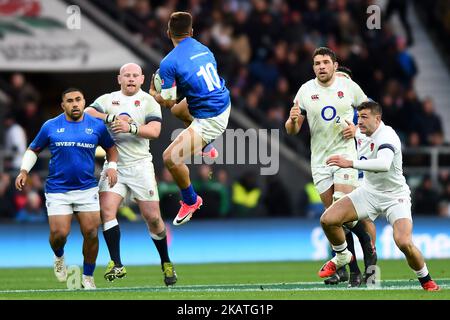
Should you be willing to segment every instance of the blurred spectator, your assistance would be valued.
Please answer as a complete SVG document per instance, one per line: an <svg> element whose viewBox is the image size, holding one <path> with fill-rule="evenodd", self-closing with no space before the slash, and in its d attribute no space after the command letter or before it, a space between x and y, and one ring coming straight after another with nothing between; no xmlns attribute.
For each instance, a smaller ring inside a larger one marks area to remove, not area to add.
<svg viewBox="0 0 450 320"><path fill-rule="evenodd" d="M407 135L413 132L420 130L421 122L422 105L418 98L415 90L410 86L405 93L403 105L400 111L401 116L398 117L397 128L403 132ZM421 144L420 140L418 145L422 145ZM408 117L405 116L407 113Z"/></svg>
<svg viewBox="0 0 450 320"><path fill-rule="evenodd" d="M13 200L14 195L14 191L11 177L7 174L3 172L0 172L0 219L6 219L13 218L15 213L15 206Z"/></svg>
<svg viewBox="0 0 450 320"><path fill-rule="evenodd" d="M40 175L37 172L33 171L29 175L30 186L32 190L38 193L38 194L41 198L42 202L46 201L45 200L45 193L44 195L45 190L44 185L44 181Z"/></svg>
<svg viewBox="0 0 450 320"><path fill-rule="evenodd" d="M413 197L413 212L417 214L426 215L435 215L438 213L439 193L437 189L433 185L431 178L427 175L423 180L421 185L415 190Z"/></svg>
<svg viewBox="0 0 450 320"><path fill-rule="evenodd" d="M405 153L403 156L403 164L406 166L416 166L416 167L420 166L424 167L430 165L430 158L427 154L416 151L418 152ZM419 133L414 131L409 134L407 144L406 144L409 148L416 149L420 148L421 142Z"/></svg>
<svg viewBox="0 0 450 320"><path fill-rule="evenodd" d="M257 209L260 201L261 195L261 190L258 186L254 172L249 171L244 173L238 180L232 184L232 201L233 207L232 214L240 217L247 216L254 216L258 214Z"/></svg>
<svg viewBox="0 0 450 320"><path fill-rule="evenodd" d="M11 75L10 90L9 94L11 95L14 102L14 107L17 112L22 111L26 101L32 100L37 102L40 101L40 96L38 92L30 83L26 81L25 76L21 73L15 73Z"/></svg>
<svg viewBox="0 0 450 320"><path fill-rule="evenodd" d="M266 190L263 202L264 202L269 216L288 216L292 214L291 200L289 192L278 176L274 175L267 176Z"/></svg>
<svg viewBox="0 0 450 320"><path fill-rule="evenodd" d="M394 12L397 12L406 34L407 38L407 45L410 46L412 45L414 41L412 32L410 24L408 20L407 14L408 4L411 0L389 0L386 10L385 17L386 21L390 19Z"/></svg>
<svg viewBox="0 0 450 320"><path fill-rule="evenodd" d="M15 219L18 222L23 223L27 223L44 222L48 219L42 207L42 200L37 192L33 191L29 191L27 195L26 202L25 206L17 212Z"/></svg>
<svg viewBox="0 0 450 320"><path fill-rule="evenodd" d="M223 217L223 215L227 215L230 213L231 205L231 193L228 174L226 170L222 169L219 169L216 175L218 183L220 183L222 187L220 192L222 193L221 198L224 202L221 202L221 208L219 212Z"/></svg>
<svg viewBox="0 0 450 320"><path fill-rule="evenodd" d="M435 113L434 104L432 98L428 97L423 101L423 112L421 116L421 124L420 131L422 136L421 137L422 141L429 145L433 144L433 135L438 133L443 135L443 130L441 121L440 116Z"/></svg>
<svg viewBox="0 0 450 320"><path fill-rule="evenodd" d="M230 199L228 190L226 185L222 184L213 177L213 171L209 165L204 164L199 167L199 179L195 179L192 183L195 189L201 194L204 200L204 204L202 208L202 217L215 217L219 216L223 217L227 215L229 211L230 207Z"/></svg>
<svg viewBox="0 0 450 320"><path fill-rule="evenodd" d="M5 171L7 171L14 175L17 174L20 169L21 164L23 155L27 148L27 137L24 129L17 123L13 114L9 112L5 117L3 122L5 129L5 150L8 156L5 162Z"/></svg>
<svg viewBox="0 0 450 320"><path fill-rule="evenodd" d="M18 123L24 128L25 128L28 141L29 145L38 133L44 122L42 114L39 109L37 102L34 100L27 100L24 105L23 111L20 115L16 115Z"/></svg>
<svg viewBox="0 0 450 320"><path fill-rule="evenodd" d="M158 182L158 191L160 200L160 204L161 212L162 216L166 218L176 214L179 209L179 201L181 200L181 196L177 185L174 181L172 176L168 170L168 169L164 167L162 173L160 180Z"/></svg>
<svg viewBox="0 0 450 320"><path fill-rule="evenodd" d="M448 182L444 185L444 189L439 199L438 211L439 215L440 216L450 218L450 182Z"/></svg>
<svg viewBox="0 0 450 320"><path fill-rule="evenodd" d="M399 74L398 76L404 86L407 87L411 86L413 78L415 77L418 71L416 63L412 55L407 52L406 43L402 37L397 37L397 60L399 68Z"/></svg>
<svg viewBox="0 0 450 320"><path fill-rule="evenodd" d="M311 180L305 184L304 189L300 197L299 202L299 206L302 215L304 215L309 218L314 219L319 219L325 210L325 208L321 200L320 195L317 190L313 182Z"/></svg>

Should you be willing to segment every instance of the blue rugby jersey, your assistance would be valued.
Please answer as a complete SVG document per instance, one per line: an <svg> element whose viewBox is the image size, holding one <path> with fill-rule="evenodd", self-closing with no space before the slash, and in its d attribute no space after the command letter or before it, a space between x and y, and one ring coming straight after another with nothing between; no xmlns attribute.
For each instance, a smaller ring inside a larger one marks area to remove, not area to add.
<svg viewBox="0 0 450 320"><path fill-rule="evenodd" d="M213 53L205 46L193 38L189 37L182 40L160 63L160 75L162 82L162 95L164 99L168 99L164 95L164 91L176 86L177 92L186 98L189 106L189 112L196 118L209 118L217 116L223 112L230 105L230 97L229 90L226 88L224 79L219 76L217 72L217 64ZM176 97L170 97L174 101Z"/></svg>
<svg viewBox="0 0 450 320"><path fill-rule="evenodd" d="M68 121L64 113L56 117L45 122L29 148L35 152L39 152L46 147L50 149L51 156L49 164L49 174L46 181L45 193L63 193L74 190L86 190L97 186L97 181L94 174L95 170L95 151L98 144L105 149L112 147L114 143L103 121L95 118L85 113L82 121L78 122Z"/></svg>

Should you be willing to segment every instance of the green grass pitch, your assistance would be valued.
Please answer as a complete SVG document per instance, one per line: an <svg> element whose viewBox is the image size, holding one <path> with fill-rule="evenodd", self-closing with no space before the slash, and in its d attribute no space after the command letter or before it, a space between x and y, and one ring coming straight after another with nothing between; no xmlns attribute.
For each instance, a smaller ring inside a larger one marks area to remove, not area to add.
<svg viewBox="0 0 450 320"><path fill-rule="evenodd" d="M84 299L125 299L180 300L190 299L213 300L267 300L342 299L346 300L357 299L368 300L379 299L383 300L412 299L443 299L450 300L450 260L427 260L428 270L441 287L440 292L425 292L404 260L378 261L381 272L381 287L377 289L370 289L364 286L356 289L348 289L344 284L337 286L325 286L317 273L323 262L270 262L203 264L180 264L176 266L179 281L174 287L168 288L163 285L162 272L158 266L127 266L128 276L110 283L103 279L104 266L98 266L95 272L97 291L68 290L65 283L58 283L54 277L52 268L30 268L0 269L0 299L59 299L63 300Z"/></svg>

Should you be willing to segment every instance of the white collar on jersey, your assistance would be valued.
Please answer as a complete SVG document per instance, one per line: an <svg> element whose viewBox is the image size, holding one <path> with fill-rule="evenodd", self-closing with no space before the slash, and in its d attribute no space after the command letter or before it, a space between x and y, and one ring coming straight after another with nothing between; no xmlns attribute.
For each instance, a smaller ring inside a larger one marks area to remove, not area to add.
<svg viewBox="0 0 450 320"><path fill-rule="evenodd" d="M370 138L375 139L376 135L378 135L381 130L385 127L385 125L383 121L381 121L379 126L371 136Z"/></svg>
<svg viewBox="0 0 450 320"><path fill-rule="evenodd" d="M335 89L337 85L337 83L341 77L336 77L335 75L335 78L333 82L330 86L326 87L321 85L318 80L317 78L317 76L314 80L315 85L321 88L326 90L331 89Z"/></svg>
<svg viewBox="0 0 450 320"><path fill-rule="evenodd" d="M121 90L118 91L120 94L122 98L127 99L131 99L135 98L144 91L142 89L138 89L140 90L133 95L132 96L128 96L124 94L123 93Z"/></svg>

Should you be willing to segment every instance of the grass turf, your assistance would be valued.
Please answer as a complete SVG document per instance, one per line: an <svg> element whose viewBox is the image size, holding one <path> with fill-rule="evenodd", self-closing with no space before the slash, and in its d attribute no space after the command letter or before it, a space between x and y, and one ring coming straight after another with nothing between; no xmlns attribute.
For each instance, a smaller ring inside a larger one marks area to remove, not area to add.
<svg viewBox="0 0 450 320"><path fill-rule="evenodd" d="M345 284L334 286L325 286L317 273L323 262L277 262L235 263L175 265L178 276L178 283L172 288L164 287L163 276L159 266L127 266L128 276L110 283L103 279L104 266L98 266L95 273L97 291L67 290L66 283L58 283L54 277L52 268L30 268L0 269L0 299L37 299L44 300L105 299L134 300L141 299L164 300L187 300L191 299L212 300L302 300L306 299L349 300L396 300L411 299L416 300L441 299L450 300L450 259L426 261L432 277L441 285L441 292L426 292L422 290L414 274L409 268L405 260L392 260L378 261L381 272L381 288L372 290L365 287L354 289L347 289Z"/></svg>

